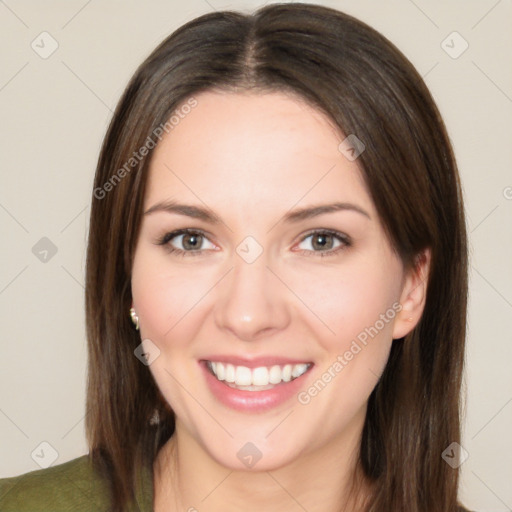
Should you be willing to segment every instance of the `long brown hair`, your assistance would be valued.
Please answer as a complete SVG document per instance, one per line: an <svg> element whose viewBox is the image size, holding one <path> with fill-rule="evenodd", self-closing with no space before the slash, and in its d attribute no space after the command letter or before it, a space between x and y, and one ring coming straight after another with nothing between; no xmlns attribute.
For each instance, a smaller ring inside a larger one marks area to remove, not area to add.
<svg viewBox="0 0 512 512"><path fill-rule="evenodd" d="M414 67L392 43L366 24L334 9L303 3L267 5L250 15L229 11L211 13L190 21L165 39L138 68L120 100L103 143L94 182L86 267L86 319L89 353L86 429L91 458L108 480L112 493L112 510L121 511L134 499L133 486L143 466L151 467L158 451L174 432L174 417L147 368L133 354L141 339L130 320L132 262L140 224L145 187L152 151L141 157L140 147L148 146L175 111L203 91L215 89L231 91L253 90L259 92L283 91L298 95L328 115L344 134L355 134L366 145L359 161L365 181L391 244L407 269L415 267L415 257L428 247L432 251L425 309L417 327L403 339L394 341L386 369L371 395L360 448L360 467L374 486L367 512L454 512L457 508L458 468L452 469L441 457L444 448L460 439L460 412L467 304L467 247L463 201L458 172L447 132L431 95ZM161 422L149 425L156 409Z"/></svg>

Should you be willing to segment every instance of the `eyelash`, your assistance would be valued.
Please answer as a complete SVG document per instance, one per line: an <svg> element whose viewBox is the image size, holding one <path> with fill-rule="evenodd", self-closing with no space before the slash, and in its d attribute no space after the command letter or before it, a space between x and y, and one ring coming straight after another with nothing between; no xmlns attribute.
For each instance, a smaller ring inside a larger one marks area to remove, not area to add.
<svg viewBox="0 0 512 512"><path fill-rule="evenodd" d="M337 255L341 251L351 246L352 243L349 237L337 231L326 229L318 229L310 232L303 236L299 243L301 243L308 238L315 235L330 235L342 243L339 247L325 251L320 251L302 250L298 251L307 256L316 256L325 257ZM185 234L200 235L205 238L208 238L202 230L185 228L166 233L157 240L156 244L162 246L167 246L167 251L180 257L195 256L202 254L205 250L191 251L187 251L173 247L168 243L174 238L180 235Z"/></svg>

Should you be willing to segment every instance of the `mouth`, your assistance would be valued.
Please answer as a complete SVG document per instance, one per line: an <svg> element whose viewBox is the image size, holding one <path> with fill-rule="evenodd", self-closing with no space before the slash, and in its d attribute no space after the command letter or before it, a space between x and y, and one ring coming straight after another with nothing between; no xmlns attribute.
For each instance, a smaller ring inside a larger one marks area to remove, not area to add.
<svg viewBox="0 0 512 512"><path fill-rule="evenodd" d="M221 361L213 361L205 361L207 370L220 382L233 389L244 391L256 392L269 390L287 383L289 383L303 376L312 367L313 363L309 362L296 363L292 364L276 364L268 366L259 366L250 368L247 366L233 364Z"/></svg>

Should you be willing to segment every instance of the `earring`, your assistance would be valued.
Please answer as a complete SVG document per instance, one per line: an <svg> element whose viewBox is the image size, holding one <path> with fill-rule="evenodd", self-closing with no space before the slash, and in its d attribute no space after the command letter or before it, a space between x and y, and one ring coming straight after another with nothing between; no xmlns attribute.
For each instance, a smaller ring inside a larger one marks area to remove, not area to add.
<svg viewBox="0 0 512 512"><path fill-rule="evenodd" d="M153 415L149 421L149 425L153 426L154 425L158 425L160 422L160 418L159 414L158 409L155 408Z"/></svg>
<svg viewBox="0 0 512 512"><path fill-rule="evenodd" d="M407 320L410 322L414 321L413 320L412 316L411 318L410 316Z"/></svg>
<svg viewBox="0 0 512 512"><path fill-rule="evenodd" d="M130 308L130 314L132 321L135 326L136 330L139 330L139 319L134 308L132 308L134 307Z"/></svg>

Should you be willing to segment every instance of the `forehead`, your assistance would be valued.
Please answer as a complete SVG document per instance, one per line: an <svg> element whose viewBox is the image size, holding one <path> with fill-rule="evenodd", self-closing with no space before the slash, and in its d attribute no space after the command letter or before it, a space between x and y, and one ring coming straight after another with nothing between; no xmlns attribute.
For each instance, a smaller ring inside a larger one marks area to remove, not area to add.
<svg viewBox="0 0 512 512"><path fill-rule="evenodd" d="M252 205L263 204L267 207L290 207L299 202L316 202L320 199L345 200L356 200L369 211L372 207L357 161L349 161L338 148L345 136L326 115L295 96L279 92L265 93L233 93L208 91L195 96L196 106L187 111L162 139L155 149L149 172L146 203L171 197L208 200L246 209Z"/></svg>

